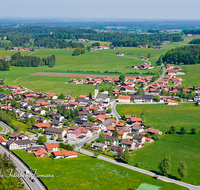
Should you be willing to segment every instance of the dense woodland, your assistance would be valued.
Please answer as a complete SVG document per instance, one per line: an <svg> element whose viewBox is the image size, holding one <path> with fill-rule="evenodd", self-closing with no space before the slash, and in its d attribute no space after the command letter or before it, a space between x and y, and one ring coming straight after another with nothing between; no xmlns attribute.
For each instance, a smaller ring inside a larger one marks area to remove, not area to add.
<svg viewBox="0 0 200 190"><path fill-rule="evenodd" d="M185 34L200 34L200 29L184 29L181 31Z"/></svg>
<svg viewBox="0 0 200 190"><path fill-rule="evenodd" d="M169 50L163 57L163 59L162 57L163 63L183 64L187 65L188 64L193 64L200 63L200 45L192 45L190 46L178 47L174 49Z"/></svg>
<svg viewBox="0 0 200 190"><path fill-rule="evenodd" d="M168 41L175 42L183 41L183 40L180 34L166 34L162 33L164 34L152 34L148 35L148 34L141 35L137 35L136 34L135 39L125 40L119 41L121 40L114 41L113 40L112 45L116 46L131 47L138 47L140 45L150 45L148 46L152 47L156 45L162 45L163 40L164 41Z"/></svg>
<svg viewBox="0 0 200 190"><path fill-rule="evenodd" d="M161 45L164 40L177 42L183 40L180 33L172 34L167 34L163 33L157 34L143 34L123 32L102 32L91 29L86 28L86 29L75 28L57 27L51 28L53 27L27 27L11 28L0 28L0 35L1 39L5 41L10 42L12 46L35 48L33 47L42 48L68 48L66 47L73 48L79 48L77 47L83 48L83 44L78 42L73 41L76 39L82 38L91 40L102 41L106 41L113 42L113 45L129 47L136 47L139 45L144 45L148 44L152 45ZM69 39L71 40L69 43Z"/></svg>
<svg viewBox="0 0 200 190"><path fill-rule="evenodd" d="M5 71L10 70L10 63L7 61L0 59L0 71Z"/></svg>
<svg viewBox="0 0 200 190"><path fill-rule="evenodd" d="M47 58L43 58L41 59L40 57L30 56L22 56L19 51L18 53L16 53L11 56L11 60L10 62L11 66L29 67L36 67L40 66L47 65L50 67L53 67L55 64L55 55L49 56Z"/></svg>
<svg viewBox="0 0 200 190"><path fill-rule="evenodd" d="M200 38L196 39L193 39L193 40L188 43L190 44L200 44Z"/></svg>

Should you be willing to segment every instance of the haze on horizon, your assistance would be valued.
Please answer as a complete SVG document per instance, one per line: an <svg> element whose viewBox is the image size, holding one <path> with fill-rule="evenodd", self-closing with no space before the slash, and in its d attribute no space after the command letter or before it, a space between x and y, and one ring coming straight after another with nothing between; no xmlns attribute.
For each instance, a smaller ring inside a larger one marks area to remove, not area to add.
<svg viewBox="0 0 200 190"><path fill-rule="evenodd" d="M117 18L126 19L158 19L191 20L200 20L200 13L199 9L200 5L200 1L198 0L137 0L123 0L125 1L117 0L103 0L99 1L89 0L74 0L70 1L60 0L36 0L32 1L22 0L15 1L17 0L3 0L3 3L1 2L4 8L0 12L0 18L53 18L95 18L105 19L108 18L113 19Z"/></svg>

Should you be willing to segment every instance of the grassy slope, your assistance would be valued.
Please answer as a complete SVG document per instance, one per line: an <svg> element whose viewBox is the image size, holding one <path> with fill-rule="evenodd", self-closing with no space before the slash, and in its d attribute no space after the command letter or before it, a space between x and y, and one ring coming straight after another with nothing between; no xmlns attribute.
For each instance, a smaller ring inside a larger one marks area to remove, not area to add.
<svg viewBox="0 0 200 190"><path fill-rule="evenodd" d="M14 150L32 169L37 169L37 174L48 175L54 175L54 178L41 178L50 190L57 189L75 189L73 190L90 189L94 190L101 189L115 189L119 190L121 189L136 188L142 183L148 183L163 187L162 189L169 189L173 190L178 189L185 189L185 188L172 184L153 179L154 178L139 173L137 172L126 169L101 160L96 159L85 155L79 154L77 158L54 160L50 158L36 158L32 153L30 154L25 153L25 151L21 150Z"/></svg>
<svg viewBox="0 0 200 190"><path fill-rule="evenodd" d="M169 126L174 126L178 128L184 126L189 130L193 127L199 128L200 130L199 119L200 111L200 107L196 107L193 103L181 103L177 106L167 106L163 104L151 105L145 104L147 105L117 105L116 111L117 109L117 111L121 116L129 114L136 114L137 117L141 117L140 116L143 111L145 119L145 124L147 125L163 131L167 131L171 127Z"/></svg>
<svg viewBox="0 0 200 190"><path fill-rule="evenodd" d="M153 170L158 171L157 166L159 161L161 161L166 155L170 155L171 157L173 167L172 170L172 175L179 177L177 170L178 164L181 160L185 161L188 166L188 177L184 178L183 181L193 184L200 184L200 176L199 163L200 155L198 151L200 144L200 133L196 135L186 134L188 135L168 135L163 137L159 140L133 153L134 156L130 162L131 166L138 162L140 162L141 167L148 170ZM137 117L139 117L143 111L145 119L145 124L161 130L167 131L171 125L178 127L185 126L189 130L193 127L200 129L199 125L199 121L200 107L195 107L192 103L190 104L180 104L177 106L153 105L117 105L117 110L120 115L131 114L136 114Z"/></svg>
<svg viewBox="0 0 200 190"><path fill-rule="evenodd" d="M152 171L158 171L158 162L164 159L166 155L170 155L172 163L172 166L171 175L176 177L175 178L181 179L177 171L179 163L181 160L185 162L188 167L188 176L183 178L183 181L189 183L196 185L200 185L200 161L199 163L200 157L199 151L200 143L200 132L199 134L193 135L189 134L185 135L173 134L175 135L167 135L163 137L159 140L141 149L134 152L130 164L133 165L139 162L141 168Z"/></svg>

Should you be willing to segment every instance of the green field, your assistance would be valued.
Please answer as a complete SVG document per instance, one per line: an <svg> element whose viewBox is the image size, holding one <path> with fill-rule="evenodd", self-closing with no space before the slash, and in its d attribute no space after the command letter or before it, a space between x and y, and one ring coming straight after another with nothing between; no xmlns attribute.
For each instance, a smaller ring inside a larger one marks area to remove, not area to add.
<svg viewBox="0 0 200 190"><path fill-rule="evenodd" d="M0 131L4 130L3 129L0 125Z"/></svg>
<svg viewBox="0 0 200 190"><path fill-rule="evenodd" d="M98 50L90 52L86 52L85 54L77 56L72 56L73 49L39 49L31 55L42 57L46 57L55 54L56 58L56 65L52 68L45 66L35 68L21 67L11 67L11 71L0 71L0 78L6 79L6 84L8 85L18 84L25 87L35 91L49 92L54 92L58 94L62 93L68 93L74 96L78 96L81 94L89 94L89 92L94 90L93 86L87 85L80 85L68 84L70 77L65 77L31 76L31 74L44 71L47 72L67 72L68 70L85 72L86 75L90 73L84 71L90 71L103 73L107 70L109 72L114 72L116 71L124 73L133 72L137 72L141 75L148 72L148 71L156 73L160 68L160 66L150 70L139 70L131 69L130 66L134 64L138 65L145 61L139 60L140 56L145 56L149 53L151 54L151 58L149 60L154 66L158 59L161 54L165 54L169 49L189 44L187 43L198 36L194 37L186 37L185 41L181 42L171 43L165 46L165 48L160 50L155 50L152 48L143 48L125 47L114 49L102 50ZM199 82L198 75L200 68L199 64L194 66L187 66L188 74L182 78L184 78L183 84L187 86L189 85L194 86L192 85L198 86ZM0 50L0 57L4 57L16 53L16 51L10 51ZM134 54L121 57L116 56L117 50L126 54ZM24 55L30 54L30 52L20 51ZM101 42L101 46L105 44L109 45L110 42ZM195 69L191 68L195 67Z"/></svg>
<svg viewBox="0 0 200 190"><path fill-rule="evenodd" d="M158 167L158 162L164 159L166 155L170 155L172 163L172 169L170 174L176 179L176 178L180 179L180 176L177 171L179 163L181 160L185 162L188 167L187 174L188 172L188 176L183 178L183 181L194 185L200 185L200 154L199 150L200 144L200 133L193 135L189 134L185 135L176 134L172 135L166 135L159 140L144 147L136 151L134 151L133 156L130 161L129 164L134 165L138 162L140 163L140 167L147 170L152 171L159 171L157 165Z"/></svg>
<svg viewBox="0 0 200 190"><path fill-rule="evenodd" d="M141 167L148 170L153 171L158 171L157 165L159 161L161 161L167 155L171 155L172 165L173 165L171 174L174 176L179 178L177 171L178 164L181 160L185 161L188 166L188 176L183 179L183 181L193 184L200 185L200 169L199 171L200 163L199 164L200 156L199 150L200 142L200 121L199 117L200 113L200 107L196 107L193 103L183 103L176 106L167 106L162 104L152 105L117 105L116 111L122 116L126 114L136 114L137 117L140 117L142 112L144 114L145 124L154 128L159 129L165 132L169 130L170 126L175 126L178 132L180 127L184 126L188 129L188 133L192 127L198 128L199 133L195 135L190 134L182 135L178 134L172 135L166 135L159 140L145 147L134 152L130 164L133 165L139 162Z"/></svg>
<svg viewBox="0 0 200 190"><path fill-rule="evenodd" d="M186 189L186 188L154 179L152 177L130 170L107 162L94 158L85 155L79 154L77 158L53 160L50 158L36 158L32 153L28 154L23 150L15 150L14 152L18 154L32 169L37 169L37 174L44 175L54 175L54 178L41 178L50 190L60 189L58 190L67 189L80 190L85 189L100 190L104 189L107 190L111 189L115 190L122 190L130 188L136 189L141 183L148 183L162 187L163 190L177 190Z"/></svg>
<svg viewBox="0 0 200 190"><path fill-rule="evenodd" d="M199 119L200 111L200 107L196 105L195 107L193 103L179 103L179 105L177 106L169 106L162 104L147 105L149 104L141 105L125 105L121 104L117 105L116 109L117 111L121 116L131 114L136 114L137 117L140 117L142 112L144 115L144 119L145 119L144 123L148 126L158 129L162 131L168 131L171 126L175 126L177 128L184 126L190 131L191 128L195 127L199 129L200 131L200 117Z"/></svg>
<svg viewBox="0 0 200 190"><path fill-rule="evenodd" d="M185 87L193 86L198 87L200 86L200 79L199 75L200 71L200 64L195 64L197 65L188 65L180 66L184 69L182 70L186 70L187 71L186 75L182 75L178 77L181 77L183 79L182 84Z"/></svg>

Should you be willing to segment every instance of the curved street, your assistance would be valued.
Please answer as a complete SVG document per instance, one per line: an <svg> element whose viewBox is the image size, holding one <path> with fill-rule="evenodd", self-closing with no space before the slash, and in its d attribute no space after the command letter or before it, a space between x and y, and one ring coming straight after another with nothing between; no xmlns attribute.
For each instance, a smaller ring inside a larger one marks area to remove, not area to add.
<svg viewBox="0 0 200 190"><path fill-rule="evenodd" d="M7 132L9 132L13 133L13 129L11 128L7 125L1 121L0 120L0 125L3 129L4 130L0 131L0 134L7 134Z"/></svg>

